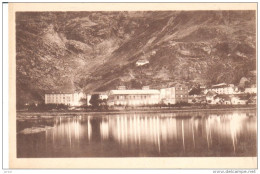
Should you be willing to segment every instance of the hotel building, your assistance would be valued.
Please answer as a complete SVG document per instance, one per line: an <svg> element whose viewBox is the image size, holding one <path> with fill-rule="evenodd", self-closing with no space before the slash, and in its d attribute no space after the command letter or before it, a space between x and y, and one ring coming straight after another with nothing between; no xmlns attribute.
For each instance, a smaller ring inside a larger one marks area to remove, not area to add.
<svg viewBox="0 0 260 174"><path fill-rule="evenodd" d="M78 106L82 105L81 100L82 99L86 97L84 93L78 92L73 93L71 92L49 92L45 94L45 104L63 104L73 106Z"/></svg>
<svg viewBox="0 0 260 174"><path fill-rule="evenodd" d="M109 92L108 103L109 106L117 105L121 105L126 106L126 105L131 106L139 106L148 105L159 104L160 100L160 92L159 90L149 89L149 87L145 86L147 87L143 87L143 89L132 90L128 90L124 88L120 87L120 89L116 90L112 90Z"/></svg>

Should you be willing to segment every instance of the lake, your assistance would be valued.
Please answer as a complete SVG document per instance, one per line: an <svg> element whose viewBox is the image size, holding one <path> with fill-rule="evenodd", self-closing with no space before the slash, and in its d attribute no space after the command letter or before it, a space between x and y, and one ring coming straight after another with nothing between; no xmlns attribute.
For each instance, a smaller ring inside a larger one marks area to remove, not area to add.
<svg viewBox="0 0 260 174"><path fill-rule="evenodd" d="M102 114L88 113L26 113L22 112L17 114L17 158L28 158L32 157L36 158L55 157L221 157L244 156L256 156L257 148L257 119L255 110L244 111L239 110L235 111L218 111L163 113L134 113L120 114L106 113Z"/></svg>

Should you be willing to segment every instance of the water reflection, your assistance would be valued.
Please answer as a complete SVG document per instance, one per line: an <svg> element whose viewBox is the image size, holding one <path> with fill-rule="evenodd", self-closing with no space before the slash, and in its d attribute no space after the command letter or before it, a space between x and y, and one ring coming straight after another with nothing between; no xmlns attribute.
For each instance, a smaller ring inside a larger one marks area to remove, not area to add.
<svg viewBox="0 0 260 174"><path fill-rule="evenodd" d="M64 117L53 117L53 128L45 131L36 135L26 135L18 134L18 157L46 157L51 156L55 157L108 156L256 156L256 117L254 113L238 112L214 114L201 113L147 114L126 114L99 116L88 115L84 116ZM28 145L32 148L27 152Z"/></svg>

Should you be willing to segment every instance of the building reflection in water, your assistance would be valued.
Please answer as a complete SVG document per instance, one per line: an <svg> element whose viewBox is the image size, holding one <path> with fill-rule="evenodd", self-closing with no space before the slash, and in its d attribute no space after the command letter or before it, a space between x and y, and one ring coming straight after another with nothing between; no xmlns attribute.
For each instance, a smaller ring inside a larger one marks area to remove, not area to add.
<svg viewBox="0 0 260 174"><path fill-rule="evenodd" d="M213 150L221 147L225 150L229 150L232 149L233 153L236 154L239 141L250 135L252 137L256 136L256 117L245 113L234 112L229 114L202 114L198 113L166 114L133 114L101 116L87 116L65 117L57 117L54 121L54 128L46 131L45 136L46 142L51 142L53 147L62 147L67 146L72 150L80 147L80 144L84 144L112 142L116 143L122 149L126 148L137 147L145 149L147 147L155 149L159 154L164 151L171 152L171 149L185 153L197 149L201 151L204 150Z"/></svg>

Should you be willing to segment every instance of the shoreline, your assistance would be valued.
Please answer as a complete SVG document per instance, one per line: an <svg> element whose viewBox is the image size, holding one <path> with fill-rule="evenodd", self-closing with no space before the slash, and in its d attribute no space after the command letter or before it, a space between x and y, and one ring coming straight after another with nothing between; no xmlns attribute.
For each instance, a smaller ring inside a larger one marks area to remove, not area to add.
<svg viewBox="0 0 260 174"><path fill-rule="evenodd" d="M36 114L45 114L43 113L53 114L57 113L62 114L93 114L97 115L104 114L115 114L142 113L172 113L191 112L199 112L218 111L241 111L245 110L245 111L249 110L258 112L257 111L257 107L248 107L244 108L181 108L175 109L177 108L169 109L171 108L163 109L155 109L143 110L139 109L127 110L120 110L102 111L47 111L43 112L35 111L37 112L27 111L18 111L15 113L20 114L24 113L29 114L27 113Z"/></svg>

